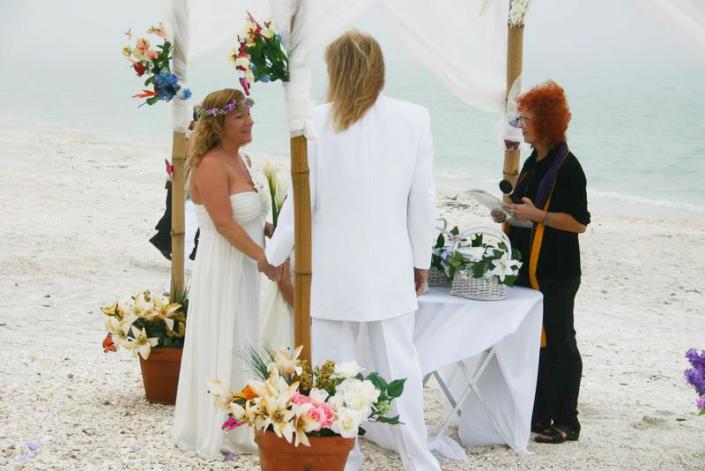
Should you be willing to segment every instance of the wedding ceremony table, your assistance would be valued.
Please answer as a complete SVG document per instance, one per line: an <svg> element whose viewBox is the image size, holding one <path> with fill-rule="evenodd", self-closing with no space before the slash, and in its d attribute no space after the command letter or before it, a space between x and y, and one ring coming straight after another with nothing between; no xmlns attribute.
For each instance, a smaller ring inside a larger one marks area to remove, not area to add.
<svg viewBox="0 0 705 471"><path fill-rule="evenodd" d="M432 431L429 435L429 447L448 458L467 459L464 450L453 440L444 433L449 423L457 421L459 436L463 445L507 444L517 451L526 452L530 434L530 426L538 367L543 305L542 293L527 288L515 287L508 289L506 299L499 301L477 301L449 295L448 288L432 288L419 298L419 308L416 315L415 341L423 373L426 377L434 376L450 405L448 417L440 431ZM359 346L363 356L366 348L376 348L363 337ZM366 437L385 447L384 439L371 432Z"/></svg>

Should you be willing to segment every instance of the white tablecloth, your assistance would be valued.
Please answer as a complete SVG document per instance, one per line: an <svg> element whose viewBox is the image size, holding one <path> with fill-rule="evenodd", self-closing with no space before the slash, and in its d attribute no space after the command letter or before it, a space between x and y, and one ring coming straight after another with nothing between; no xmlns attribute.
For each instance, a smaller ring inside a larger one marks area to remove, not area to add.
<svg viewBox="0 0 705 471"><path fill-rule="evenodd" d="M456 398L467 384L456 365L459 360L472 363L472 359L492 346L495 355L477 384L485 399L486 407L492 411L506 439L497 431L486 411L479 404L475 396L471 394L462 406L459 434L464 445L508 444L517 451L526 451L530 433L530 425L538 366L543 305L542 293L530 289L516 287L508 290L507 299L500 301L476 301L450 296L446 289L433 288L419 299L419 308L416 319L415 342L424 374L438 370Z"/></svg>

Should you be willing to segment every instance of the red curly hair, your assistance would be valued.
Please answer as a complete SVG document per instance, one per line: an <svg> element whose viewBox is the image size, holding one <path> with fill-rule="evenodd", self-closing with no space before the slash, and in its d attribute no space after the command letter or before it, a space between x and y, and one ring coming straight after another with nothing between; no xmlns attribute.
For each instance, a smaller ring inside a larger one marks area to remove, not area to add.
<svg viewBox="0 0 705 471"><path fill-rule="evenodd" d="M518 97L518 111L523 112L528 112L532 113L537 132L551 146L566 139L566 133L571 116L564 89L551 79L534 87Z"/></svg>

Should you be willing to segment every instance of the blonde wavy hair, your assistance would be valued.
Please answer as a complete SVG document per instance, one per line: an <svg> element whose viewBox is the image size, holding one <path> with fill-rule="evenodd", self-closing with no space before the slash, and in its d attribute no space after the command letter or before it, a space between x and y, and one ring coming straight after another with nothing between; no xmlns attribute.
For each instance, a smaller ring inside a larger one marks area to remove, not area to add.
<svg viewBox="0 0 705 471"><path fill-rule="evenodd" d="M215 116L202 116L197 122L190 139L190 153L187 164L189 171L199 165L204 155L219 143L224 130L226 115L219 115ZM223 89L212 92L206 96L201 105L203 109L216 108L223 108L229 101L234 101L239 107L243 105L244 95L241 91L234 89Z"/></svg>
<svg viewBox="0 0 705 471"><path fill-rule="evenodd" d="M384 85L385 69L383 55L379 44L372 36L353 30L345 33L340 37L327 46L325 53L325 61L327 65L329 78L329 85L327 98L332 104L332 116L334 128L338 133L344 131L364 116L376 101Z"/></svg>

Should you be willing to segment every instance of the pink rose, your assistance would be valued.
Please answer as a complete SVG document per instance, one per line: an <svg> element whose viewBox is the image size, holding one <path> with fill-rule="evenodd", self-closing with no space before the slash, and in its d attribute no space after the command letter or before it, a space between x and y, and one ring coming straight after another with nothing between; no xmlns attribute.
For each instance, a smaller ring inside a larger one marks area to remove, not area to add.
<svg viewBox="0 0 705 471"><path fill-rule="evenodd" d="M145 50L145 54L148 59L153 60L158 58L158 53L155 51L151 49L150 49L146 51Z"/></svg>
<svg viewBox="0 0 705 471"><path fill-rule="evenodd" d="M294 404L299 405L310 403L311 401L309 397L301 394L297 391L291 396L291 397L290 401Z"/></svg>
<svg viewBox="0 0 705 471"><path fill-rule="evenodd" d="M319 428L329 428L332 426L335 415L333 410L330 405L326 403L323 403L318 406L310 409L308 415L319 424Z"/></svg>

